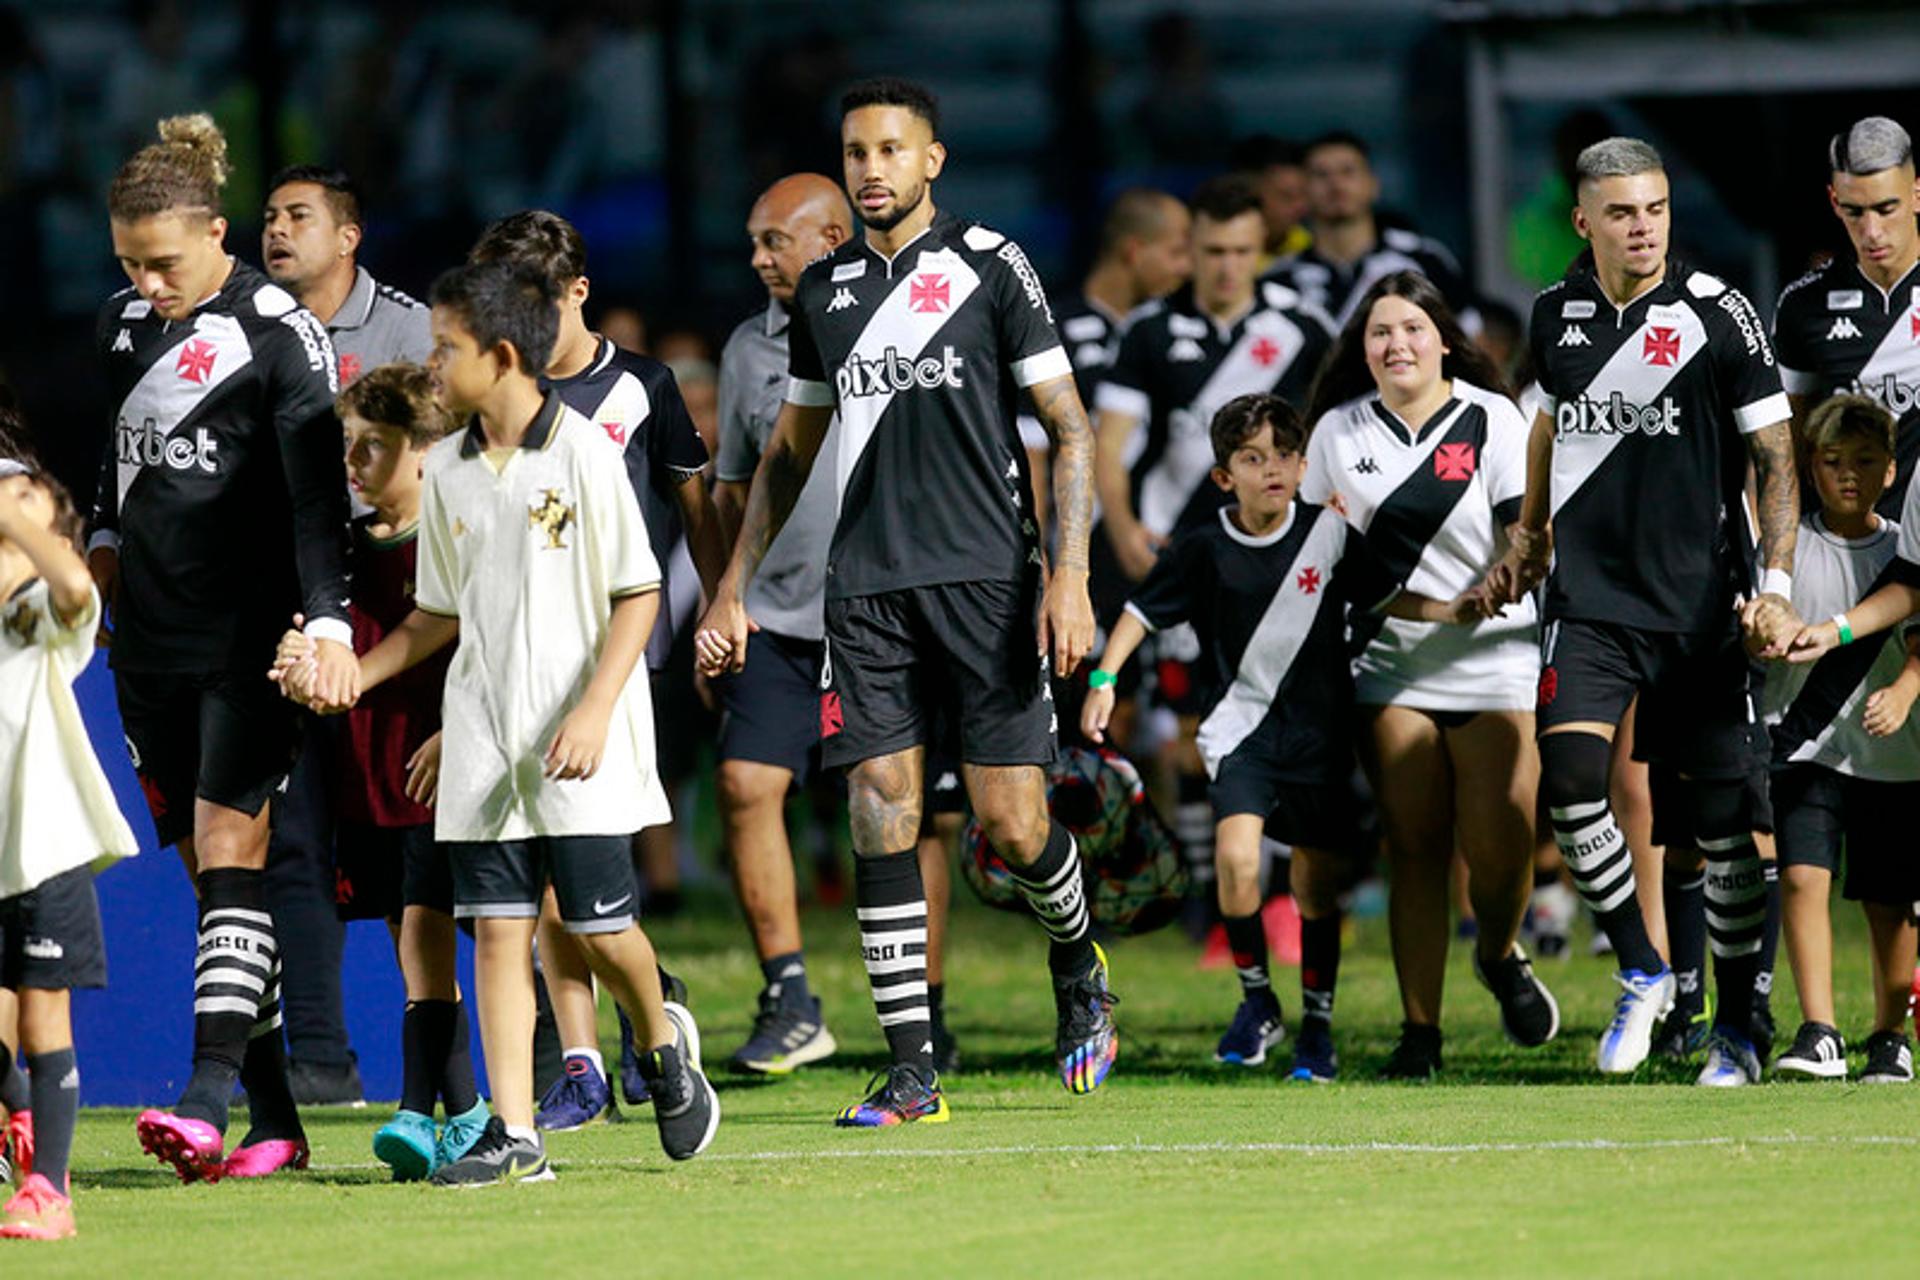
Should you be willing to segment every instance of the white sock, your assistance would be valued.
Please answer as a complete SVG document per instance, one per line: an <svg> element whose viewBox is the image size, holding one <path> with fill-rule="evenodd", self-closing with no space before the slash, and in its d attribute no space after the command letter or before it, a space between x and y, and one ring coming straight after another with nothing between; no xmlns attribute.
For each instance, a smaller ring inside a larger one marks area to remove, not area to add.
<svg viewBox="0 0 1920 1280"><path fill-rule="evenodd" d="M541 1145L540 1136L534 1127L509 1125L505 1127L508 1136L516 1141L528 1143L537 1147Z"/></svg>
<svg viewBox="0 0 1920 1280"><path fill-rule="evenodd" d="M599 1074L604 1078L606 1073L603 1059L599 1049L590 1047L575 1047L563 1049L563 1057L572 1057L579 1056L589 1059Z"/></svg>

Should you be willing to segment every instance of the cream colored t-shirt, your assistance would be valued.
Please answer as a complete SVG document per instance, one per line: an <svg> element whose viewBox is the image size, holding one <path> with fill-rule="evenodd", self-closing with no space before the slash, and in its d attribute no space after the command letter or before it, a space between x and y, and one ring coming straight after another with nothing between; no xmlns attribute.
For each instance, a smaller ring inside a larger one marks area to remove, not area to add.
<svg viewBox="0 0 1920 1280"><path fill-rule="evenodd" d="M72 627L62 623L54 610L46 582L36 579L0 605L0 780L4 780L5 804L0 813L0 899L22 894L62 873L91 864L96 871L138 853L137 841L119 809L87 733L72 686L92 657L100 616L100 599L93 593L83 615Z"/></svg>

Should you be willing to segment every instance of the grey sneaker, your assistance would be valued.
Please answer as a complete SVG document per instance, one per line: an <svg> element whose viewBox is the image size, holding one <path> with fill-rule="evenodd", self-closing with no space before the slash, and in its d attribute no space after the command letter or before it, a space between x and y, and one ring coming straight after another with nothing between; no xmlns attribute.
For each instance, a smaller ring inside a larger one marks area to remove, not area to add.
<svg viewBox="0 0 1920 1280"><path fill-rule="evenodd" d="M480 1138L463 1157L431 1174L432 1183L439 1186L474 1187L516 1182L554 1181L555 1175L547 1160L543 1144L537 1135L530 1141L510 1135L503 1120L497 1115L490 1117Z"/></svg>
<svg viewBox="0 0 1920 1280"><path fill-rule="evenodd" d="M652 1097L663 1150L674 1160L687 1160L701 1153L710 1145L720 1121L721 1109L717 1095L701 1069L699 1032L688 1009L671 1000L664 1006L675 1031L675 1043L639 1054L638 1064Z"/></svg>
<svg viewBox="0 0 1920 1280"><path fill-rule="evenodd" d="M837 1050L837 1042L824 1024L818 998L811 998L804 1009L786 1005L763 990L749 1040L732 1054L728 1062L735 1071L767 1075L787 1075L803 1065L825 1059Z"/></svg>

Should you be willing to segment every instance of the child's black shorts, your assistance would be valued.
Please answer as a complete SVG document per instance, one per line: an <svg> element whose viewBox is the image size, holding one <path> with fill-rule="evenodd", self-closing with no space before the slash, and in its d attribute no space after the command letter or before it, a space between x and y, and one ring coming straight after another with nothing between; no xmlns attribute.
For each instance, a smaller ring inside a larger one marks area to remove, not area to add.
<svg viewBox="0 0 1920 1280"><path fill-rule="evenodd" d="M22 987L50 990L91 989L105 987L107 975L102 925L91 869L84 866L58 875L25 893L0 900L0 987L16 990Z"/></svg>

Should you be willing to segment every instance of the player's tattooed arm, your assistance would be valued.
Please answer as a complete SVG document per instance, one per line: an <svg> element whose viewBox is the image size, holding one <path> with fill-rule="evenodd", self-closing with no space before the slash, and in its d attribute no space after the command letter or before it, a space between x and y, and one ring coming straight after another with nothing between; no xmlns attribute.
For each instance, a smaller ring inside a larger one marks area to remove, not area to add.
<svg viewBox="0 0 1920 1280"><path fill-rule="evenodd" d="M796 505L822 445L833 413L830 408L787 403L781 408L772 438L756 469L732 557L695 636L696 658L701 674L715 676L744 668L747 635L755 627L744 610L744 594L763 558Z"/></svg>
<svg viewBox="0 0 1920 1280"><path fill-rule="evenodd" d="M850 831L855 854L871 856L916 848L922 822L924 748L916 746L861 762L848 771Z"/></svg>
<svg viewBox="0 0 1920 1280"><path fill-rule="evenodd" d="M1093 431L1073 379L1070 375L1044 381L1031 388L1040 419L1054 441L1054 503L1059 525L1058 568L1086 570L1088 566L1088 545L1092 520L1095 451Z"/></svg>
<svg viewBox="0 0 1920 1280"><path fill-rule="evenodd" d="M1789 423L1782 420L1747 436L1755 474L1757 519L1760 528L1762 563L1766 571L1790 574L1794 563L1799 510L1793 439ZM1751 647L1763 656L1776 657L1784 655L1803 626L1790 601L1778 592L1767 592L1764 588L1742 608L1741 618Z"/></svg>

